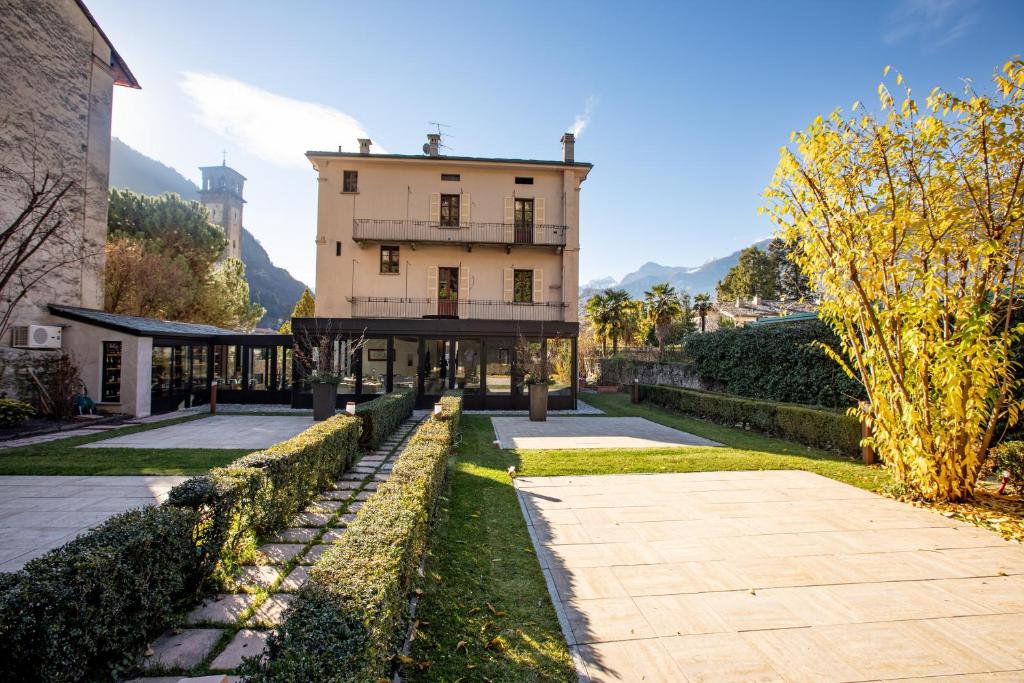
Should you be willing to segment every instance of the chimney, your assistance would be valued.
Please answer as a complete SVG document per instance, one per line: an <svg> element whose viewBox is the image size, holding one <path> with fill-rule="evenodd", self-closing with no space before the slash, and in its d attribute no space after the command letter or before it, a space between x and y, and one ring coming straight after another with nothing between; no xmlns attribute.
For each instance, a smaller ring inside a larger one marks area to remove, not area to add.
<svg viewBox="0 0 1024 683"><path fill-rule="evenodd" d="M574 149L575 137L573 133L567 132L561 138L563 157L563 163L574 163Z"/></svg>
<svg viewBox="0 0 1024 683"><path fill-rule="evenodd" d="M359 148L359 153L362 155L370 155L370 148L372 144L371 140L367 138L358 138Z"/></svg>
<svg viewBox="0 0 1024 683"><path fill-rule="evenodd" d="M440 136L439 134L431 133L426 135L428 141L424 148L425 153L432 157L439 157Z"/></svg>

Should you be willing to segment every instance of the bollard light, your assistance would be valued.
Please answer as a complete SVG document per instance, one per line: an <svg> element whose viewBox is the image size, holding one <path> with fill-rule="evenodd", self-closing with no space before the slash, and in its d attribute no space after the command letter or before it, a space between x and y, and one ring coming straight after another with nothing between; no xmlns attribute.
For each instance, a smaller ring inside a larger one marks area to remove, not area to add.
<svg viewBox="0 0 1024 683"><path fill-rule="evenodd" d="M433 413L436 417L437 416L441 415L442 411L442 404L438 402L434 404L434 408Z"/></svg>
<svg viewBox="0 0 1024 683"><path fill-rule="evenodd" d="M356 411L356 402L350 401L346 403L345 412L350 415L355 415Z"/></svg>

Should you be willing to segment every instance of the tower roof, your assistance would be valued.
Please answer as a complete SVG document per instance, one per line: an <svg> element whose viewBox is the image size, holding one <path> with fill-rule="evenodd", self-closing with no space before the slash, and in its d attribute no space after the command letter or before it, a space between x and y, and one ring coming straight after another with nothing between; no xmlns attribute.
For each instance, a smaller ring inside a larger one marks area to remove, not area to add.
<svg viewBox="0 0 1024 683"><path fill-rule="evenodd" d="M248 179L236 170L223 164L212 166L200 167L201 172L205 175L209 174L210 176L223 175L234 176L242 180L246 180Z"/></svg>

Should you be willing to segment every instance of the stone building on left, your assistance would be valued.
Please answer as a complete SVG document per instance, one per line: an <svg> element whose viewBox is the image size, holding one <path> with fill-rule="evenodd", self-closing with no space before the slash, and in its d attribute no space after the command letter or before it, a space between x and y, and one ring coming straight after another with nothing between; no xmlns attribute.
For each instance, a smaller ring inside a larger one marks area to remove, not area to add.
<svg viewBox="0 0 1024 683"><path fill-rule="evenodd" d="M139 83L84 3L77 0L3 0L0 17L0 153L0 269L8 273L10 260L26 257L14 277L0 281L0 382L5 392L13 394L12 368L19 359L36 358L41 362L69 348L63 329L65 321L51 313L50 304L95 309L103 308L104 247L106 236L113 86L139 89ZM23 227L39 225L40 232L50 230L57 219L61 223L39 248ZM98 394L99 368L82 367L83 377L91 394ZM10 229L29 208L30 215L20 231ZM39 203L31 207L33 194Z"/></svg>

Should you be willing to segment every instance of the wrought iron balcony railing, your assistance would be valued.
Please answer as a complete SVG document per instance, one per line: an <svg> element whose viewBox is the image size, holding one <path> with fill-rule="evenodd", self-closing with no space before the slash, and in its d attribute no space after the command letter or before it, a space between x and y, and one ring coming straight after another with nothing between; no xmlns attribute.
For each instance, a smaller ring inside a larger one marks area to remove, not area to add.
<svg viewBox="0 0 1024 683"><path fill-rule="evenodd" d="M566 304L562 302L528 303L483 300L373 297L349 297L352 307L352 318L382 318L401 319L438 317L483 320L531 321L563 321Z"/></svg>
<svg viewBox="0 0 1024 683"><path fill-rule="evenodd" d="M445 226L438 222L395 219L357 219L353 223L353 239L357 241L404 242L474 244L495 244L509 246L565 246L567 226L561 225L538 224L531 226L520 226L502 223L465 223L460 226Z"/></svg>

